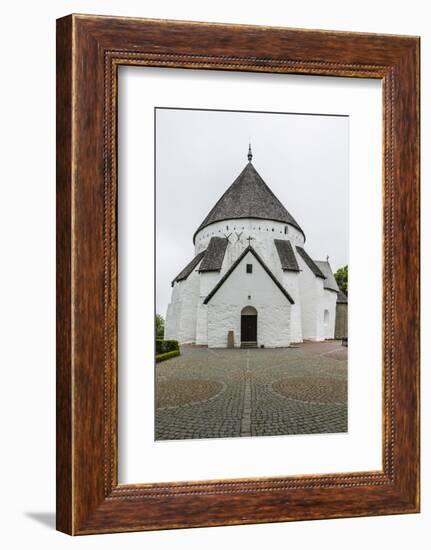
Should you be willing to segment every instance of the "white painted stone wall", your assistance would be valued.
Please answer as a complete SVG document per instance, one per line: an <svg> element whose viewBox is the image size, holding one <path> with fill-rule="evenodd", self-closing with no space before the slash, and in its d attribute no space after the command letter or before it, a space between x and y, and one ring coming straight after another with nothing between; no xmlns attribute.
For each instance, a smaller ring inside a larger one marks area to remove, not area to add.
<svg viewBox="0 0 431 550"><path fill-rule="evenodd" d="M300 272L283 271L281 281L295 303L291 307L291 325L290 330L292 343L299 343L303 341L301 305L300 284Z"/></svg>
<svg viewBox="0 0 431 550"><path fill-rule="evenodd" d="M196 317L199 294L200 277L196 271L193 271L186 280L182 282L183 291L181 297L182 303L180 325L180 334L178 340L183 343L191 343L195 342L196 336Z"/></svg>
<svg viewBox="0 0 431 550"><path fill-rule="evenodd" d="M203 304L204 297L199 297L199 302L197 308L197 314L196 335L196 339L195 343L198 345L208 345L208 334L207 327L208 329L207 310L207 306Z"/></svg>
<svg viewBox="0 0 431 550"><path fill-rule="evenodd" d="M315 341L323 341L325 338L324 309L325 303L324 299L325 295L325 290L323 285L324 283L322 278L316 278L317 288L317 293L316 306L317 304L316 313L316 334Z"/></svg>
<svg viewBox="0 0 431 550"><path fill-rule="evenodd" d="M165 325L165 338L178 340L181 343L194 343L196 339L196 325L197 307L199 299L200 275L194 270L186 280L181 281L175 284L173 289L171 302L168 306Z"/></svg>
<svg viewBox="0 0 431 550"><path fill-rule="evenodd" d="M172 289L171 301L168 305L165 322L164 338L169 340L173 339L178 340L179 332L179 327L181 316L181 308L182 304L181 299L181 291L180 289L181 283L176 283Z"/></svg>
<svg viewBox="0 0 431 550"><path fill-rule="evenodd" d="M323 279L316 277L301 257L297 254L298 263L301 270L299 282L301 310L302 328L302 335L304 340L308 339L311 340L320 341L324 339L323 320L323 302L324 294Z"/></svg>
<svg viewBox="0 0 431 550"><path fill-rule="evenodd" d="M188 279L174 285L171 302L168 307L165 328L166 338L177 339L182 343L193 343L215 347L226 347L228 330L235 330L235 345L240 346L240 310L247 305L252 305L258 309L258 342L268 347L286 346L291 342L300 342L304 339L321 340L333 337L335 328L336 293L323 289L323 279L317 279L296 251L296 245L304 246L304 235L292 226L272 221L245 219L219 222L210 225L196 235L195 250L196 255L207 247L212 236L230 236L222 267L221 272L197 273L198 267L189 275ZM253 247L294 300L295 304L291 305L267 275L252 255L247 255L242 264L251 263L258 269L251 276L245 273L245 265L239 266L207 306L202 302L248 245L250 235ZM282 270L274 239L290 240L301 271L297 273ZM326 308L329 314L329 321L325 325L324 314Z"/></svg>
<svg viewBox="0 0 431 550"><path fill-rule="evenodd" d="M211 299L208 305L208 316L207 320L208 332L208 347L226 347L228 330L233 330L235 346L240 346L241 338L240 332L241 310L247 306L253 306L258 311L257 331L258 346L263 345L267 347L287 347L290 343L290 326L291 304L251 253L248 253L243 259L235 270ZM248 263L253 265L253 271L250 275L246 273L246 267Z"/></svg>
<svg viewBox="0 0 431 550"><path fill-rule="evenodd" d="M333 291L325 289L324 292L323 302L323 306L324 311L327 310L329 314L329 318L327 323L324 322L324 339L333 339L335 335L336 308L337 297L337 293Z"/></svg>
<svg viewBox="0 0 431 550"><path fill-rule="evenodd" d="M243 306L236 304L218 303L214 296L214 301L212 301L206 306L207 310L208 328L208 347L213 348L223 348L227 347L227 337L230 330L234 331L234 343L235 347L240 347L240 312Z"/></svg>
<svg viewBox="0 0 431 550"><path fill-rule="evenodd" d="M195 242L195 254L199 253L207 248L210 240L213 236L224 237L230 235L229 240L229 246L226 252L223 268L225 270L229 268L249 244L247 237L252 237L251 244L253 247L272 270L279 266L279 262L276 250L274 244L274 239L283 239L290 240L293 246L303 246L305 241L303 234L294 227L290 225L279 222L251 219L241 219L237 220L230 220L214 223L204 228L196 235Z"/></svg>
<svg viewBox="0 0 431 550"><path fill-rule="evenodd" d="M207 345L208 341L207 324L208 324L207 315L207 306L203 304L203 302L207 296L216 285L221 276L219 272L204 272L200 274L200 284L198 292L197 322L196 329L196 344L201 345Z"/></svg>

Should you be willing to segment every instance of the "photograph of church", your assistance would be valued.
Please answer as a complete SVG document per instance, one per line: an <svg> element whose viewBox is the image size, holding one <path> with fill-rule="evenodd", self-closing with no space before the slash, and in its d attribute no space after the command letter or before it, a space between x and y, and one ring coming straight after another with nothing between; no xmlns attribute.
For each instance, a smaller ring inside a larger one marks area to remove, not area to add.
<svg viewBox="0 0 431 550"><path fill-rule="evenodd" d="M155 441L344 433L348 431L348 276L349 242L349 118L344 115L277 113L160 107L155 109L155 357L154 366L155 388Z"/></svg>
<svg viewBox="0 0 431 550"><path fill-rule="evenodd" d="M165 332L167 339L177 340L181 344L206 345L211 348L238 347L284 347L307 340L320 341L334 338L337 300L339 289L328 260L312 260L306 249L306 233L276 196L254 167L252 148L248 145L247 164L210 211L192 236L196 255L172 281L172 294L166 315Z"/></svg>

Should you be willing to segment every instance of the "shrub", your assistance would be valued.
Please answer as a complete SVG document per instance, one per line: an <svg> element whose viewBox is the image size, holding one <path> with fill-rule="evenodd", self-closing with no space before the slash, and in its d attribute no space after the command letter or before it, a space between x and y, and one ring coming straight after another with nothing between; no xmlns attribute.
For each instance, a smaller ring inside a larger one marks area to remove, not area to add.
<svg viewBox="0 0 431 550"><path fill-rule="evenodd" d="M163 339L164 337L164 330L165 322L163 318L160 314L156 314L155 319L155 329L156 339Z"/></svg>
<svg viewBox="0 0 431 550"><path fill-rule="evenodd" d="M175 350L164 353L163 353L156 355L156 363L158 363L180 355L180 351L178 350Z"/></svg>
<svg viewBox="0 0 431 550"><path fill-rule="evenodd" d="M179 353L179 346L178 341L174 340L167 340L157 339L156 342L156 354L162 354L167 353L173 351L178 351Z"/></svg>
<svg viewBox="0 0 431 550"><path fill-rule="evenodd" d="M343 267L338 269L334 276L338 285L340 289L344 294L348 295L348 267L347 265Z"/></svg>

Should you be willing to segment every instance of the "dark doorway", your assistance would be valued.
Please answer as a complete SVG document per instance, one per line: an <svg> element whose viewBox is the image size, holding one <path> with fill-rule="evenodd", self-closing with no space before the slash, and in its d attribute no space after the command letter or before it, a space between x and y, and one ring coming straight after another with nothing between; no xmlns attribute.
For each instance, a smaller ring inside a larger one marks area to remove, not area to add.
<svg viewBox="0 0 431 550"><path fill-rule="evenodd" d="M257 310L249 305L242 310L241 315L241 345L246 344L253 346L257 345Z"/></svg>

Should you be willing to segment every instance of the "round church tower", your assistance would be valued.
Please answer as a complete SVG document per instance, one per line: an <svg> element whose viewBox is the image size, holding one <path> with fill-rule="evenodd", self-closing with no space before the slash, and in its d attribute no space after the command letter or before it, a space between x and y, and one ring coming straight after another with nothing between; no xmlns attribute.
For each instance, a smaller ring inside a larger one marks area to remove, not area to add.
<svg viewBox="0 0 431 550"><path fill-rule="evenodd" d="M294 246L303 246L305 241L305 234L296 221L270 189L252 164L253 155L249 144L248 156L248 162L243 170L214 206L198 228L193 237L196 255L207 249L213 237L228 240L226 253L228 261L224 267L228 268L242 252L245 245L251 245L265 260L276 268L280 266L274 246L274 240L287 240Z"/></svg>
<svg viewBox="0 0 431 550"><path fill-rule="evenodd" d="M305 235L303 230L270 189L252 164L253 155L249 145L246 166L204 219L193 236L195 256L172 281L172 298L167 311L165 337L183 342L214 347L287 347L293 342L300 342L304 339L320 340L333 337L337 286L328 262L314 262L304 249Z"/></svg>

